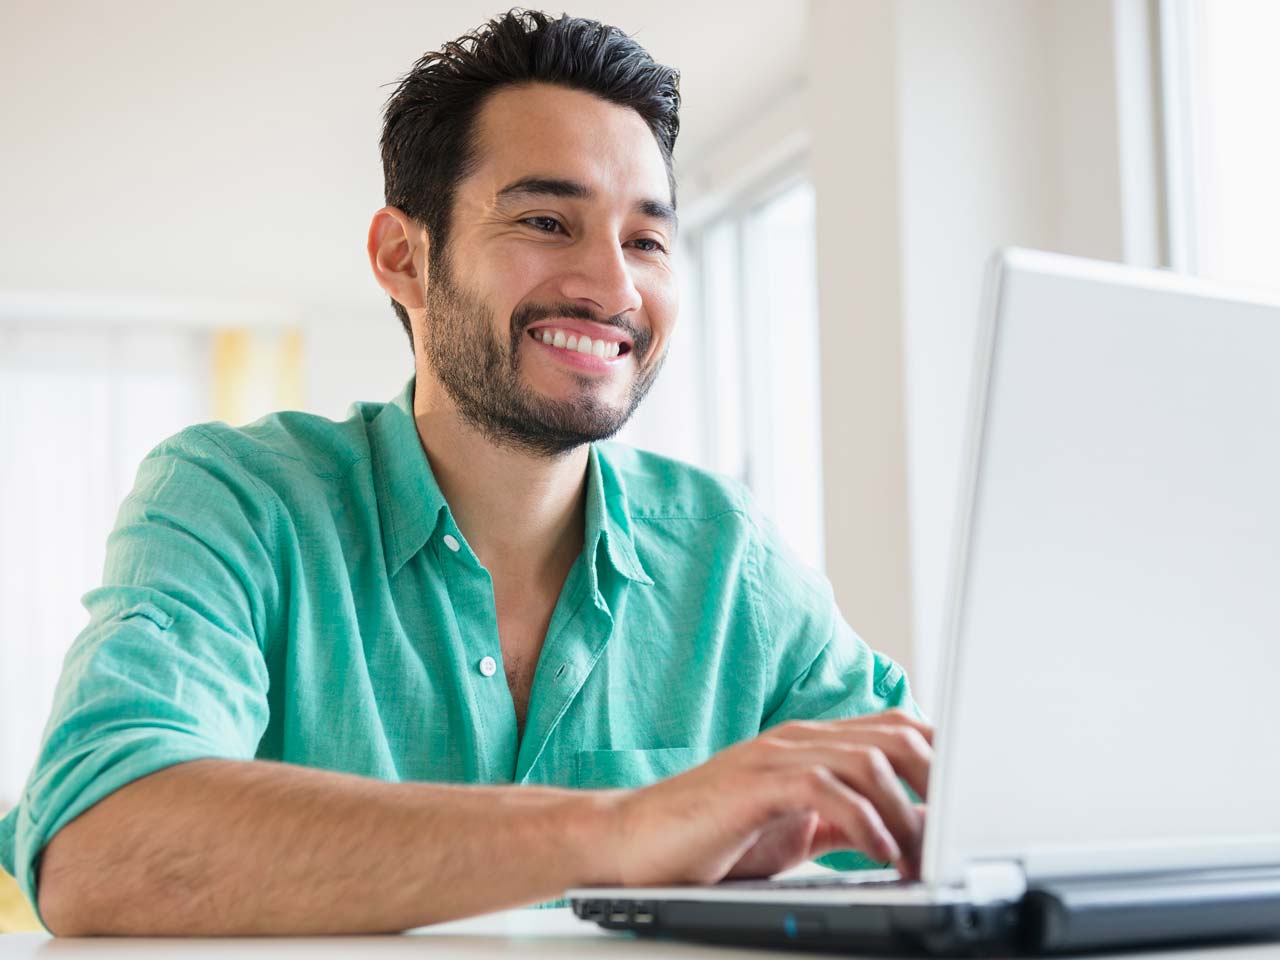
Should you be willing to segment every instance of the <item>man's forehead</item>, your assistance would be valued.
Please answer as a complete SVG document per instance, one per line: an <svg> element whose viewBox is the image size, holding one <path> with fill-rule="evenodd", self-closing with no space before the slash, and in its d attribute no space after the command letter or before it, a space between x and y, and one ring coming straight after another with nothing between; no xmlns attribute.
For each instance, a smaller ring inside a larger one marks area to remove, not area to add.
<svg viewBox="0 0 1280 960"><path fill-rule="evenodd" d="M476 131L477 165L470 180L495 202L530 197L533 187L561 184L552 194L590 200L603 196L624 201L669 200L670 192L666 166L656 140L642 117L630 108L613 104L584 92L541 84L503 89L491 96L479 113ZM563 185L576 185L583 190L572 190Z"/></svg>

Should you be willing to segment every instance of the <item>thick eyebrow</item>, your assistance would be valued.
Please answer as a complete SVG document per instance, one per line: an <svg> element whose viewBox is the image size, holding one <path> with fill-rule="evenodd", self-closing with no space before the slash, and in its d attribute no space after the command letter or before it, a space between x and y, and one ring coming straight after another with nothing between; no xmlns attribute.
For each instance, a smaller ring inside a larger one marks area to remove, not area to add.
<svg viewBox="0 0 1280 960"><path fill-rule="evenodd" d="M496 195L497 200L546 196L571 199L590 200L595 197L595 192L580 182L566 179L529 176L517 180L499 190ZM674 231L678 226L678 219L674 206L667 202L654 199L643 199L634 204L634 210L645 216L663 221Z"/></svg>

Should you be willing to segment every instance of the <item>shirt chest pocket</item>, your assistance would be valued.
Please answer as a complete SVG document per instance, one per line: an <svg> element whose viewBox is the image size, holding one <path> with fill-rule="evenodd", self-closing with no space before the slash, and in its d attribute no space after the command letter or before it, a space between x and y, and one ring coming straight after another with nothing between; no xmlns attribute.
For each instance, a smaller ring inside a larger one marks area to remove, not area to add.
<svg viewBox="0 0 1280 960"><path fill-rule="evenodd" d="M697 749L692 747L675 747L675 748L579 751L577 755L577 784L579 788L630 788L643 786L680 773L698 764L703 759Z"/></svg>

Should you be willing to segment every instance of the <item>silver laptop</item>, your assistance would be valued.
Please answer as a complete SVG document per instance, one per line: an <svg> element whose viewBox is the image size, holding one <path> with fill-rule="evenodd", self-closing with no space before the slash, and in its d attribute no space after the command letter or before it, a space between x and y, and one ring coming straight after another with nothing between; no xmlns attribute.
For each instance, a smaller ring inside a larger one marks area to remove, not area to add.
<svg viewBox="0 0 1280 960"><path fill-rule="evenodd" d="M579 916L610 928L709 940L865 950L897 946L943 953L979 949L1065 950L1173 940L1280 934L1280 298L1232 290L1187 277L1025 250L1006 250L992 260L979 339L955 548L922 882L907 884L885 873L725 883L707 887L580 889L568 893Z"/></svg>

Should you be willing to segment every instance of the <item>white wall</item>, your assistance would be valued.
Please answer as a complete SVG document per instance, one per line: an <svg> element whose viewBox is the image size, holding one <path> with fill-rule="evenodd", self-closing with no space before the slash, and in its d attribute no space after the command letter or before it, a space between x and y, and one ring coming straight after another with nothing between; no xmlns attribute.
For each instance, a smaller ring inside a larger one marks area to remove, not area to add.
<svg viewBox="0 0 1280 960"><path fill-rule="evenodd" d="M904 283L903 335L907 346L908 467L911 522L915 681L925 699L932 697L951 558L951 542L983 270L991 250L1009 243L1052 249L1057 246L1061 180L1055 133L1055 98L1051 4L982 0L957 7L914 2L900 6L899 39L904 187L902 259Z"/></svg>
<svg viewBox="0 0 1280 960"><path fill-rule="evenodd" d="M900 58L896 48L898 9L888 2L845 3L838 0L816 0L811 6L811 62L809 120L813 133L810 162L816 193L816 238L823 449L826 568L846 617L865 640L913 670L912 610L902 317L905 287L902 212L906 187L901 135Z"/></svg>
<svg viewBox="0 0 1280 960"><path fill-rule="evenodd" d="M342 308L315 308L305 318L306 386L309 410L334 419L344 419L352 402L361 401L389 401L414 373L414 359L409 341L385 296L374 296L373 303Z"/></svg>
<svg viewBox="0 0 1280 960"><path fill-rule="evenodd" d="M1125 253L1115 33L1118 6L1143 0L974 0L946 4L922 0L813 0L811 4L813 168L818 193L824 395L828 571L848 617L872 644L906 662L926 707L934 692L974 340L985 264L994 248L1012 243L1116 260Z"/></svg>

